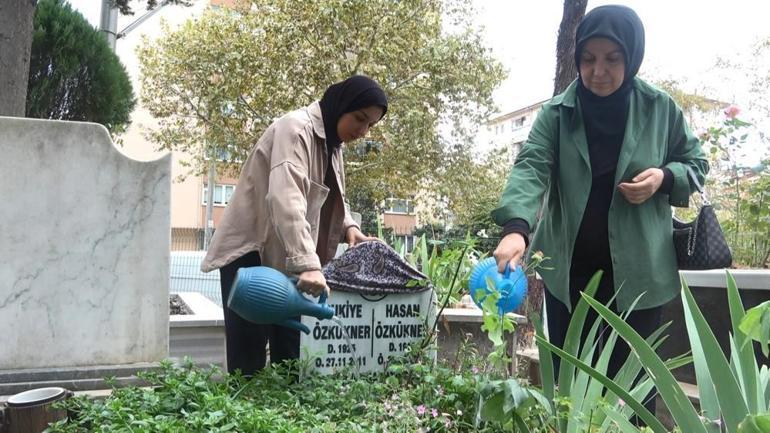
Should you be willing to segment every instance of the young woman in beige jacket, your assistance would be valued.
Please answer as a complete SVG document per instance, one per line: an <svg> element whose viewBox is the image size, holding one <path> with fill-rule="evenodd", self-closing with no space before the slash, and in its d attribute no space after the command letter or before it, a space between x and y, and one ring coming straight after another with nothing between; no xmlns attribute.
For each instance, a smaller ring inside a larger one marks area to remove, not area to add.
<svg viewBox="0 0 770 433"><path fill-rule="evenodd" d="M316 297L328 289L320 267L333 258L339 243L345 241L351 246L373 238L365 236L350 215L345 198L345 184L342 143L362 138L386 113L388 104L386 96L379 84L365 76L354 76L328 87L321 100L285 115L271 124L260 138L243 167L234 193L201 267L205 273L219 268L223 303L227 301L232 283L239 268L264 265L298 277L297 288ZM299 357L299 331L275 325L259 325L245 321L224 305L228 372L239 370L247 376L265 367L266 346L269 341L271 363Z"/></svg>

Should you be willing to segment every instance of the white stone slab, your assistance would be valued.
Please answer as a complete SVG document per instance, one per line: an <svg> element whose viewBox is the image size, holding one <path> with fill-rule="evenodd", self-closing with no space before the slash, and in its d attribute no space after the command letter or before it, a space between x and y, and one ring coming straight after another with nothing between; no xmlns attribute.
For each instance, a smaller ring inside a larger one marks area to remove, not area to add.
<svg viewBox="0 0 770 433"><path fill-rule="evenodd" d="M468 308L445 308L441 314L441 320L444 320L448 322L474 323L483 323L483 314L482 310L474 307ZM526 317L515 313L507 313L506 316L512 319L515 324L523 324L527 322Z"/></svg>
<svg viewBox="0 0 770 433"><path fill-rule="evenodd" d="M770 290L770 270L762 269L730 269L729 271L735 280L738 288L746 290ZM716 287L727 288L727 275L724 269L716 270L694 271L680 271L680 275L683 276L688 285L694 287Z"/></svg>
<svg viewBox="0 0 770 433"><path fill-rule="evenodd" d="M374 372L383 371L387 360L394 356L401 355L412 342L421 341L425 333L426 318L431 326L436 315L434 297L431 289L419 293L364 296L359 294L334 291L328 302L337 312L336 316L341 318L344 327L348 330L355 353L350 350L337 324L329 320L320 321L313 317L302 316L302 321L311 331L309 335L301 333L301 359L312 359L311 365L321 374L329 374L342 369L349 369L354 363L358 364L360 372Z"/></svg>
<svg viewBox="0 0 770 433"><path fill-rule="evenodd" d="M114 146L105 128L95 124L0 117L0 172L3 178L0 188L4 202L0 214L0 369L19 369L124 364L159 361L168 355L168 306L170 223L169 199L170 183L170 155L153 162L138 162L125 157Z"/></svg>

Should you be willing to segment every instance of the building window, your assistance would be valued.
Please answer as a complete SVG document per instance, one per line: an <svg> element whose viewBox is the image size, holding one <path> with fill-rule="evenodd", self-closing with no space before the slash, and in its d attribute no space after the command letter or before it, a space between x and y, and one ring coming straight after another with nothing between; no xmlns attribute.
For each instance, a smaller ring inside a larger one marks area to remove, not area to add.
<svg viewBox="0 0 770 433"><path fill-rule="evenodd" d="M405 253L410 253L414 250L416 237L411 235L395 235L394 243L396 247L403 245Z"/></svg>
<svg viewBox="0 0 770 433"><path fill-rule="evenodd" d="M214 206L226 206L230 201L235 189L235 185L227 185L215 184L215 188L213 194L213 202ZM203 185L203 191L202 204L205 205L207 204L208 192L208 185Z"/></svg>
<svg viewBox="0 0 770 433"><path fill-rule="evenodd" d="M390 198L386 199L385 206L385 212L393 213L408 214L414 214L414 205L413 201L409 199L404 199Z"/></svg>

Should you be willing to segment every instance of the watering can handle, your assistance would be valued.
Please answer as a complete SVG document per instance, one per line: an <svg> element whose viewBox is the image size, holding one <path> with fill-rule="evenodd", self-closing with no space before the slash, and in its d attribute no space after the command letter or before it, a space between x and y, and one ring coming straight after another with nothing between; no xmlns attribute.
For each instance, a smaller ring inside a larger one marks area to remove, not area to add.
<svg viewBox="0 0 770 433"><path fill-rule="evenodd" d="M503 274L504 278L508 279L510 276L511 270L509 261L505 266L504 272Z"/></svg>
<svg viewBox="0 0 770 433"><path fill-rule="evenodd" d="M328 294L328 290L324 290L319 297L319 304L325 305L328 297L327 292ZM298 277L294 276L290 276L289 279L290 280L292 284L296 286L298 282Z"/></svg>

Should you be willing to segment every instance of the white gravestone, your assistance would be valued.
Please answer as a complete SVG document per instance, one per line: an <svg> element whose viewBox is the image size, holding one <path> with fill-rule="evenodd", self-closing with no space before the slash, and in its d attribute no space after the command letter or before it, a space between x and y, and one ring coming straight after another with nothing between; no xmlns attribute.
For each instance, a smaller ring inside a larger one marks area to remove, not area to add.
<svg viewBox="0 0 770 433"><path fill-rule="evenodd" d="M382 372L391 357L402 355L410 344L422 340L426 333L426 324L431 327L435 319L436 309L432 290L427 290L417 293L378 295L365 295L339 291L335 291L329 299L329 305L335 309L335 317L339 318L350 336L352 348L348 346L341 328L332 320L319 320L315 317L303 316L302 323L310 329L310 335L301 333L301 359L309 359L315 370L323 374L329 374L339 370L349 369L357 364L360 372Z"/></svg>
<svg viewBox="0 0 770 433"><path fill-rule="evenodd" d="M150 162L133 161L116 150L106 128L95 124L0 117L0 172L4 176L0 188L4 202L0 214L0 370L55 368L157 362L168 356L170 208L170 155Z"/></svg>

